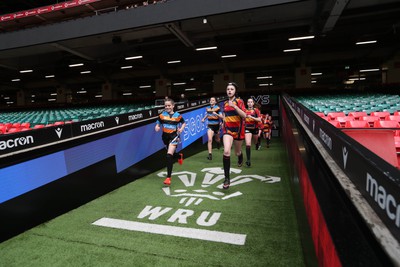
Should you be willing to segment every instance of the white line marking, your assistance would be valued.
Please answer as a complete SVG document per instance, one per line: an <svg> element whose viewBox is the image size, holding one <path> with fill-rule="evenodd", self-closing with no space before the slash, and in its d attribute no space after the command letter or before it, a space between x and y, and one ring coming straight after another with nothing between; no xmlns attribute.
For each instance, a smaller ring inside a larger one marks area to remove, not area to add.
<svg viewBox="0 0 400 267"><path fill-rule="evenodd" d="M103 217L100 219L92 223L94 225L126 230L135 231L158 234L181 237L211 241L231 244L238 245L245 245L246 235L224 232L207 230L190 228L146 223L124 220Z"/></svg>

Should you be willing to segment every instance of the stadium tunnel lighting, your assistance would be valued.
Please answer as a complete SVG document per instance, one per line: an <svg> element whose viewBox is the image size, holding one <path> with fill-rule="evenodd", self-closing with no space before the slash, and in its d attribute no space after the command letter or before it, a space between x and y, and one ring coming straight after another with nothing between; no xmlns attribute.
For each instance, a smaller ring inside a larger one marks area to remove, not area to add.
<svg viewBox="0 0 400 267"><path fill-rule="evenodd" d="M232 54L230 55L222 55L221 58L230 58L237 57L237 55L236 54Z"/></svg>
<svg viewBox="0 0 400 267"><path fill-rule="evenodd" d="M31 69L27 69L25 70L21 70L20 73L30 73L34 71Z"/></svg>
<svg viewBox="0 0 400 267"><path fill-rule="evenodd" d="M358 71L360 72L371 72L380 71L380 69L379 68L376 68L372 69L364 69Z"/></svg>
<svg viewBox="0 0 400 267"><path fill-rule="evenodd" d="M130 57L126 57L125 60L129 60L140 59L144 57L142 56L132 56Z"/></svg>
<svg viewBox="0 0 400 267"><path fill-rule="evenodd" d="M196 48L196 51L202 51L209 50L213 50L219 48L216 46L208 46L210 47L206 47Z"/></svg>
<svg viewBox="0 0 400 267"><path fill-rule="evenodd" d="M354 44L358 45L362 45L369 44L377 43L377 40L369 40L371 41L365 41L357 42Z"/></svg>
<svg viewBox="0 0 400 267"><path fill-rule="evenodd" d="M284 52L292 52L301 51L301 49L299 48L296 48L292 49L286 49L282 51Z"/></svg>
<svg viewBox="0 0 400 267"><path fill-rule="evenodd" d="M313 35L309 35L307 36L292 37L287 40L292 41L302 40L311 39L315 38L315 36Z"/></svg>
<svg viewBox="0 0 400 267"><path fill-rule="evenodd" d="M73 67L77 67L85 65L82 63L77 63L75 64L71 64L68 66L72 68Z"/></svg>

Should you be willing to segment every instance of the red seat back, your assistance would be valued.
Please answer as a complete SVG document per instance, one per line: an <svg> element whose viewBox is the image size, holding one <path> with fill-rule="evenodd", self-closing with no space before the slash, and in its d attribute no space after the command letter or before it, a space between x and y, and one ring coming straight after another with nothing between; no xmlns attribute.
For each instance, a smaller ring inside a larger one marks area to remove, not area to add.
<svg viewBox="0 0 400 267"><path fill-rule="evenodd" d="M345 124L345 126L343 127L348 128L370 128L370 126L368 122L366 121L355 120L351 121L346 121Z"/></svg>

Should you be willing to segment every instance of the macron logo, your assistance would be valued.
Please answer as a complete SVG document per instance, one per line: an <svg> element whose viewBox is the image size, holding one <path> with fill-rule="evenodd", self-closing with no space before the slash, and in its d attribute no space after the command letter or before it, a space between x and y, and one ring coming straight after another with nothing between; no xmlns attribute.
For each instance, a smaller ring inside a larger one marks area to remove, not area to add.
<svg viewBox="0 0 400 267"><path fill-rule="evenodd" d="M348 152L346 147L343 147L342 150L343 158L344 166L344 170L346 167L348 155Z"/></svg>
<svg viewBox="0 0 400 267"><path fill-rule="evenodd" d="M62 133L62 128L59 128L55 129L55 131L57 135L59 138L60 140Z"/></svg>

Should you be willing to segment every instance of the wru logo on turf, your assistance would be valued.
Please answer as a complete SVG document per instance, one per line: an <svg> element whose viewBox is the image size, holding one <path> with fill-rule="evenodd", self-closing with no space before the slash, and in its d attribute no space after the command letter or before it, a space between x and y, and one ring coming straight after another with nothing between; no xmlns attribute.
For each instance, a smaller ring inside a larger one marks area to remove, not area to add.
<svg viewBox="0 0 400 267"><path fill-rule="evenodd" d="M273 183L280 182L281 178L272 176L248 175L240 175L233 178L230 185L231 187L227 194L215 189L222 189L222 183L224 179L224 170L220 167L215 167L211 168L205 168L200 171L205 173L201 185L202 189L187 190L193 186L194 188L197 177L196 173L186 171L173 173L173 177L178 177L186 189L175 189L172 191L170 187L164 187L163 190L168 196L181 198L179 203L186 206L195 205L199 205L204 199L217 200L226 200L235 197L241 196L242 192L234 190L237 186L258 180L264 183ZM243 171L241 169L231 168L231 173L239 174ZM167 173L165 172L161 172L157 174L160 177L166 177Z"/></svg>
<svg viewBox="0 0 400 267"><path fill-rule="evenodd" d="M252 175L239 175L231 179L230 189L226 193L222 192L222 182L224 178L224 173L223 169L219 167L213 168L205 168L201 170L204 174L201 184L201 188L196 188L197 173L184 171L173 173L174 187L178 184L176 177L182 182L183 187L171 190L170 186L162 189L168 197L173 197L180 198L179 203L185 206L198 205L205 199L216 201L224 201L244 194L238 190L239 186L251 182L273 183L280 182L280 177ZM246 241L246 234L235 233L169 225L125 220L104 217L93 222L93 225L135 231L179 237L231 244L236 245L244 245ZM164 207L147 205L139 214L137 218L141 220L159 221L163 218L169 223L177 223L185 225L191 220L195 219L196 226L205 227L211 227L217 224L222 213L218 212L201 211L200 215L195 213L199 211L181 208L175 209L171 207ZM241 174L241 169L231 168L232 174ZM157 174L160 177L166 177L166 172L161 172Z"/></svg>

